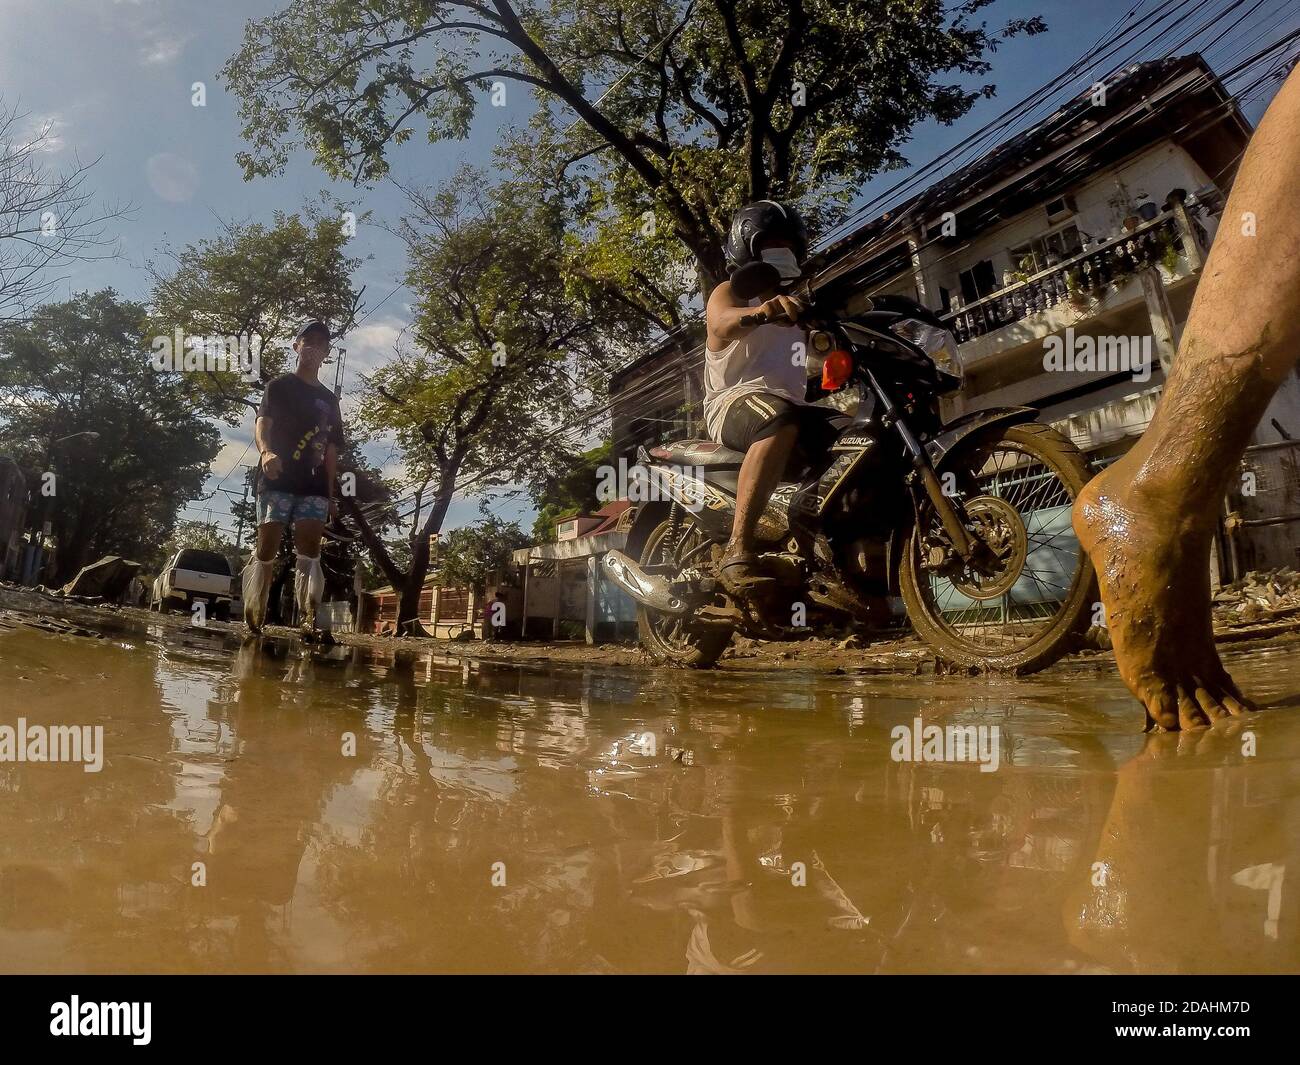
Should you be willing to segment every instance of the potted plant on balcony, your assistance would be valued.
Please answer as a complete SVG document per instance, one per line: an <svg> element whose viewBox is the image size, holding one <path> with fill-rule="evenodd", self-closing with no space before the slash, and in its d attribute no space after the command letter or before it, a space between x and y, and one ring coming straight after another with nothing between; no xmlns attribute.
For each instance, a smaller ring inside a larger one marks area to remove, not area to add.
<svg viewBox="0 0 1300 1065"><path fill-rule="evenodd" d="M1081 314L1088 309L1092 301L1090 294L1084 289L1084 279L1082 269L1074 268L1068 271L1065 276L1065 281L1069 302L1072 308Z"/></svg>
<svg viewBox="0 0 1300 1065"><path fill-rule="evenodd" d="M1181 260L1181 255L1173 236L1167 229L1162 229L1159 240L1160 248L1160 264L1171 279L1177 273Z"/></svg>

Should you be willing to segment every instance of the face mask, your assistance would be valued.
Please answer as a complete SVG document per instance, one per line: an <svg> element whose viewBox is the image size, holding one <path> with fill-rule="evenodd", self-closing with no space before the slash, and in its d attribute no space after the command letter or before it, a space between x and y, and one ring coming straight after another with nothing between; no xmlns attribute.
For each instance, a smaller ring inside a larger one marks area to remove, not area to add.
<svg viewBox="0 0 1300 1065"><path fill-rule="evenodd" d="M761 259L777 269L782 279L788 280L801 276L801 269L797 258L792 250L788 248L771 248L764 250L761 254Z"/></svg>

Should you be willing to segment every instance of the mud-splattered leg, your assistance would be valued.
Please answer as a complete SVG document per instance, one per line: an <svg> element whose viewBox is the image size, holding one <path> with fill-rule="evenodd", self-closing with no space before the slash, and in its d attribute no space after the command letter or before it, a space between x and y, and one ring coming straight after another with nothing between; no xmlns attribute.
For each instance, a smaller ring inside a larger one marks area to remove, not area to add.
<svg viewBox="0 0 1300 1065"><path fill-rule="evenodd" d="M1264 117L1245 154L1201 280L1163 398L1149 428L1133 449L1090 483L1075 503L1073 525L1096 567L1120 676L1147 710L1147 724L1170 730L1207 726L1212 720L1251 709L1221 664L1213 643L1208 565L1218 506L1251 435L1279 384L1293 368L1300 347L1300 73L1293 72Z"/></svg>

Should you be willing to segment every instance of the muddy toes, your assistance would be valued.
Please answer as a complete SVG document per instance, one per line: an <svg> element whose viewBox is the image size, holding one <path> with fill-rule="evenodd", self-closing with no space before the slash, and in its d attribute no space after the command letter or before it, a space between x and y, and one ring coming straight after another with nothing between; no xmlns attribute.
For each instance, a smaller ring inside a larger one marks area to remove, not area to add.
<svg viewBox="0 0 1300 1065"><path fill-rule="evenodd" d="M1145 731L1149 731L1153 728L1163 731L1176 731L1179 727L1179 717L1177 701L1170 692L1163 689L1157 689L1142 700L1147 712L1147 723Z"/></svg>
<svg viewBox="0 0 1300 1065"><path fill-rule="evenodd" d="M1147 715L1145 731L1172 731L1205 729L1219 721L1226 721L1255 711L1256 707L1241 694L1226 673L1219 683L1206 684L1195 681L1176 684L1170 687L1160 686L1149 689L1142 699Z"/></svg>
<svg viewBox="0 0 1300 1065"><path fill-rule="evenodd" d="M1250 700L1243 696L1230 676L1225 673L1219 686L1219 701L1232 716L1240 716L1254 712L1258 709Z"/></svg>
<svg viewBox="0 0 1300 1065"><path fill-rule="evenodd" d="M1197 686L1193 694L1196 703L1207 719L1211 722L1229 717L1230 713L1219 697L1204 686Z"/></svg>
<svg viewBox="0 0 1300 1065"><path fill-rule="evenodd" d="M1251 702L1243 697L1235 697L1231 695L1225 695L1222 700L1224 705L1232 716L1243 716L1247 714L1255 712L1258 708Z"/></svg>
<svg viewBox="0 0 1300 1065"><path fill-rule="evenodd" d="M1181 691L1178 697L1178 717L1179 727L1184 730L1209 728L1210 720L1198 704L1194 696L1187 691Z"/></svg>

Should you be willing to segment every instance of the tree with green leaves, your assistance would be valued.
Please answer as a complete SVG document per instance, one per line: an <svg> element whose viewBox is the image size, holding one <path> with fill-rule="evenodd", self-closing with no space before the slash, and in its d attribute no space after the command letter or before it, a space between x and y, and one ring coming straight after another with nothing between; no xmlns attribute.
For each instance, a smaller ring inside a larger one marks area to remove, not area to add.
<svg viewBox="0 0 1300 1065"><path fill-rule="evenodd" d="M247 148L237 158L247 177L278 172L301 143L330 175L367 183L388 173L388 150L420 132L433 142L465 137L479 105L515 85L534 94L540 106L532 132L503 152L503 161L561 195L573 212L573 233L597 250L589 256L593 283L622 278L624 292L651 311L670 271L645 243L668 229L679 244L673 265L694 264L704 293L725 276L721 242L733 210L754 198L777 197L801 202L816 228L839 221L863 181L905 162L901 150L915 124L930 119L950 124L991 93L989 56L1006 38L1045 30L1041 18L1014 18L995 30L976 19L992 0L574 0L291 0L281 12L247 23L243 45L221 72L238 99ZM638 289L630 284L648 258L654 271Z"/></svg>
<svg viewBox="0 0 1300 1065"><path fill-rule="evenodd" d="M150 328L161 342L173 337L178 329L186 337L248 337L260 341L260 380L246 381L234 372L211 371L189 378L200 386L214 414L234 419L257 407L261 384L285 370L293 336L305 320L318 319L329 323L336 336L346 332L357 319L364 290L354 289L351 278L361 261L345 253L355 220L342 213L324 213L313 208L292 214L276 212L272 223L221 221L221 234L194 242L169 257L169 268L151 265Z"/></svg>
<svg viewBox="0 0 1300 1065"><path fill-rule="evenodd" d="M468 587L482 593L490 581L508 571L512 564L512 552L528 545L530 540L517 523L489 515L480 521L452 530L439 546L438 557L434 567L442 587Z"/></svg>
<svg viewBox="0 0 1300 1065"><path fill-rule="evenodd" d="M293 336L304 320L319 319L330 323L335 334L342 334L357 321L364 289L355 288L351 279L361 260L347 255L347 244L359 219L343 210L325 211L310 207L297 214L275 213L271 224L222 222L220 235L192 243L171 257L170 269L153 268L150 327L162 339L179 330L188 337L255 337L261 340L260 379L250 381L233 372L220 371L186 375L209 410L233 422L256 408L263 383L286 369ZM352 474L354 492L344 500L356 535L377 538L396 523L392 488L358 450L351 433L339 458L339 474ZM336 572L351 571L352 549L330 540L327 557ZM231 511L252 537L256 522L254 500L232 502ZM287 537L282 544L282 557L291 562L292 544Z"/></svg>
<svg viewBox="0 0 1300 1065"><path fill-rule="evenodd" d="M620 305L576 294L564 278L563 220L554 204L524 196L510 183L490 185L481 173L466 169L435 193L412 192L413 211L399 229L408 247L407 287L416 294L414 341L403 346L394 359L366 377L359 417L364 432L393 439L413 483L421 487L413 525L410 567L403 570L362 522L362 535L385 576L399 593L398 632L419 635L418 601L429 562L430 535L439 532L455 492L471 485L478 491L525 479L564 448L565 421L579 397L599 394L610 368L609 353L639 337L645 321Z"/></svg>
<svg viewBox="0 0 1300 1065"><path fill-rule="evenodd" d="M182 374L158 374L152 367L145 306L121 300L111 289L40 307L26 323L0 325L0 437L24 467L37 473L34 501L39 521L49 520L58 549L53 584L63 584L85 564L109 553L140 561L151 558L173 529L178 508L199 494L221 440Z"/></svg>
<svg viewBox="0 0 1300 1065"><path fill-rule="evenodd" d="M532 528L533 542L550 543L554 536L554 524L560 517L577 512L588 513L611 501L599 499L597 495L601 468L610 465L613 449L611 440L578 454L556 456L551 462L535 470L530 482L530 495L538 513Z"/></svg>

